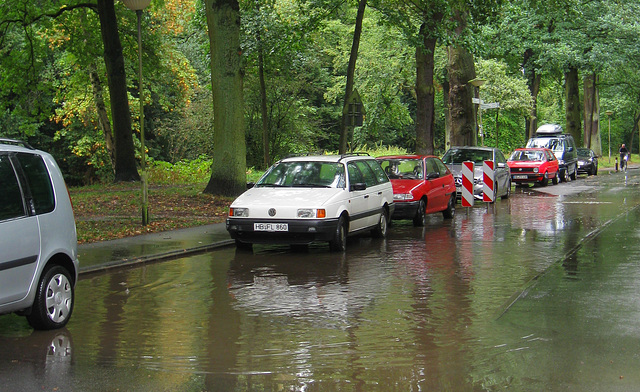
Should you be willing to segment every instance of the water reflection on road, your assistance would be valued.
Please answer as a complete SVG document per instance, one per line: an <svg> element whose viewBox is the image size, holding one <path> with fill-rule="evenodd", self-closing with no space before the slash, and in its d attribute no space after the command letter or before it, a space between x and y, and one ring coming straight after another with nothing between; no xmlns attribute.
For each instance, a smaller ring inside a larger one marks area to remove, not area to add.
<svg viewBox="0 0 640 392"><path fill-rule="evenodd" d="M639 359L634 349L640 342L640 267L640 231L637 188L608 188L596 193L566 196L519 190L507 201L500 201L493 207L459 208L457 217L450 222L433 215L425 228L415 228L409 223L395 223L385 241L363 237L350 240L346 254L329 253L325 245L313 246L307 251L293 251L286 247L257 247L253 254L230 249L80 280L76 310L66 332L73 337L73 361L62 362L73 375L55 382L72 390L170 390L174 391L289 390L386 390L470 391L493 390L626 390L640 388ZM22 347L24 352L0 360L0 378L4 379L29 357L32 336L0 336L0 346ZM3 322L20 324L16 317Z"/></svg>

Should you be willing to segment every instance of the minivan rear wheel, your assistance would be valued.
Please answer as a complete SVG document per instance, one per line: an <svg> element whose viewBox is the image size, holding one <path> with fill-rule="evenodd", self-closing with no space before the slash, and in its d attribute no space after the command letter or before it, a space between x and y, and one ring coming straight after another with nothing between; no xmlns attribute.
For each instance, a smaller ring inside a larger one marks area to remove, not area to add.
<svg viewBox="0 0 640 392"><path fill-rule="evenodd" d="M74 286L72 282L70 274L63 266L55 265L45 270L41 277L37 287L36 295L32 307L31 312L27 317L28 322L34 329L43 330L57 329L63 327L68 321L73 310L74 300Z"/></svg>

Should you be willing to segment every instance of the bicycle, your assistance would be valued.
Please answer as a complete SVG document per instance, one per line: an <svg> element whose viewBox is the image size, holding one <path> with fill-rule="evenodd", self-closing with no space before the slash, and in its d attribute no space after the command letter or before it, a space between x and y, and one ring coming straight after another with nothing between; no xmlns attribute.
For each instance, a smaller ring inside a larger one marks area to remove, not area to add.
<svg viewBox="0 0 640 392"><path fill-rule="evenodd" d="M621 170L623 170L626 172L627 172L629 156L631 154L627 153L622 156L621 155L620 167L621 165Z"/></svg>

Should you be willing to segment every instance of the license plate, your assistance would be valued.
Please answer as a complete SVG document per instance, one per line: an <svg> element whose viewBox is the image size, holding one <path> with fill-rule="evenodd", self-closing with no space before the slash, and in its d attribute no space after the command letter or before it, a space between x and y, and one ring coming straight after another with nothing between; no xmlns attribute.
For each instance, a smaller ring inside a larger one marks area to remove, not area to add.
<svg viewBox="0 0 640 392"><path fill-rule="evenodd" d="M286 223L254 223L254 231L282 232L287 231L288 231L288 224Z"/></svg>
<svg viewBox="0 0 640 392"><path fill-rule="evenodd" d="M519 180L528 179L528 176L526 175L513 175L513 179Z"/></svg>

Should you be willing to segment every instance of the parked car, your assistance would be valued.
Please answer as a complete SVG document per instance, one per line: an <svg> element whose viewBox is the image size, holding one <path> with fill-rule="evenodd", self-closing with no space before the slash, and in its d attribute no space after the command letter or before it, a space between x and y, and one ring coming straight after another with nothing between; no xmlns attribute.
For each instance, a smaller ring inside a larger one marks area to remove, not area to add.
<svg viewBox="0 0 640 392"><path fill-rule="evenodd" d="M479 200L483 199L483 190L484 186L483 177L483 162L487 160L491 160L495 162L494 171L494 194L498 197L505 199L510 196L511 182L511 178L510 171L503 154L498 148L486 147L451 147L444 155L442 159L444 163L454 175L458 197L460 198L462 194L462 163L466 161L470 161L474 162L474 197Z"/></svg>
<svg viewBox="0 0 640 392"><path fill-rule="evenodd" d="M521 148L513 151L507 162L510 169L512 182L516 184L521 184L536 183L542 186L547 186L550 179L554 185L558 183L559 169L558 161L551 150L544 148Z"/></svg>
<svg viewBox="0 0 640 392"><path fill-rule="evenodd" d="M526 145L527 148L547 148L551 149L558 160L560 173L559 180L566 181L570 178L576 180L578 161L576 144L572 136L568 134L564 134L561 126L556 124L543 124L536 131L536 136L529 139Z"/></svg>
<svg viewBox="0 0 640 392"><path fill-rule="evenodd" d="M390 179L392 184L395 210L391 218L399 220L404 219L412 219L415 226L425 226L428 214L442 212L445 218L451 218L455 215L456 193L455 183L451 172L438 157L425 155L406 155L402 156L387 156L376 158Z"/></svg>
<svg viewBox="0 0 640 392"><path fill-rule="evenodd" d="M53 157L45 152L36 150L24 143L0 138L0 314L15 312L26 316L30 325L36 329L53 329L62 327L68 322L73 310L74 300L74 287L77 280L78 267L76 227L69 195L61 173Z"/></svg>
<svg viewBox="0 0 640 392"><path fill-rule="evenodd" d="M347 236L369 230L376 237L386 237L389 218L394 213L393 189L388 177L375 159L367 155L357 154L346 155L290 157L279 161L268 170L253 187L242 194L231 204L226 227L238 247L250 248L252 244L265 243L280 243L296 245L307 244L316 241L327 241L333 251L345 251Z"/></svg>
<svg viewBox="0 0 640 392"><path fill-rule="evenodd" d="M597 175L598 169L598 158L594 151L588 148L578 148L577 151L578 160L577 173L585 173L588 175Z"/></svg>

